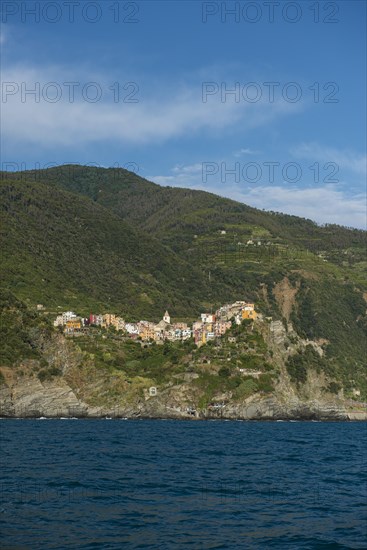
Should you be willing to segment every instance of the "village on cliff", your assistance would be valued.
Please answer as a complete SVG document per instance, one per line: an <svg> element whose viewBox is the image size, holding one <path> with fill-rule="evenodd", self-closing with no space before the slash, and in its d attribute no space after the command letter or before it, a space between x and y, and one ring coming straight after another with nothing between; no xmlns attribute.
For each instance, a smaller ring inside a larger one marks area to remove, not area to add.
<svg viewBox="0 0 367 550"><path fill-rule="evenodd" d="M126 322L123 318L111 313L99 314L90 314L88 318L84 318L71 311L67 311L57 316L54 322L54 327L61 327L65 335L78 336L88 332L91 327L107 328L112 327L117 331L121 331L132 339L139 339L143 341L153 341L160 344L166 341L184 341L194 337L195 344L199 346L209 341L222 336L231 328L233 322L239 325L245 319L253 320L259 317L254 304L243 301L237 301L233 303L221 306L215 313L202 313L200 320L196 320L191 326L183 322L172 323L168 311L166 311L161 321L157 323L142 320L136 323Z"/></svg>

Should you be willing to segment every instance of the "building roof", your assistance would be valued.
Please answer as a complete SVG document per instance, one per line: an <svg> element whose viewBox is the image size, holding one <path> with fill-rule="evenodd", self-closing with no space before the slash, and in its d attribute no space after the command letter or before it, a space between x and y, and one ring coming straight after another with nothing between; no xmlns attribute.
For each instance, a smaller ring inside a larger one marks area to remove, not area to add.
<svg viewBox="0 0 367 550"><path fill-rule="evenodd" d="M157 323L156 327L159 327L160 329L164 329L168 326L168 322L167 324L163 319L158 323Z"/></svg>

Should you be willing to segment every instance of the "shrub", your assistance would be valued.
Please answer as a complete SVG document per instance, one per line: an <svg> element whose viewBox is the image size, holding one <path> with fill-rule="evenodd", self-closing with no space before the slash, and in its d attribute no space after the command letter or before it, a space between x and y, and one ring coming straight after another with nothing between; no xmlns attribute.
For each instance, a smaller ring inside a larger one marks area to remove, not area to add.
<svg viewBox="0 0 367 550"><path fill-rule="evenodd" d="M42 369L38 372L37 376L41 382L52 380L51 379L56 376L61 376L62 372L59 368L53 366L48 369Z"/></svg>
<svg viewBox="0 0 367 550"><path fill-rule="evenodd" d="M241 384L235 390L233 395L235 399L244 399L248 397L254 393L258 390L258 386L255 380L251 379L246 379L245 381L241 382Z"/></svg>
<svg viewBox="0 0 367 550"><path fill-rule="evenodd" d="M230 376L231 372L231 370L227 367L221 367L218 372L218 375L221 377L226 378Z"/></svg>
<svg viewBox="0 0 367 550"><path fill-rule="evenodd" d="M5 385L5 379L3 374L0 370L0 386L3 385Z"/></svg>
<svg viewBox="0 0 367 550"><path fill-rule="evenodd" d="M48 374L47 375L47 370L43 369L39 371L37 377L38 375L39 380L42 382L46 380L47 380Z"/></svg>
<svg viewBox="0 0 367 550"><path fill-rule="evenodd" d="M272 392L274 389L273 381L272 377L269 373L265 373L260 375L258 380L257 382L259 391L262 391L268 393Z"/></svg>
<svg viewBox="0 0 367 550"><path fill-rule="evenodd" d="M287 371L290 376L292 382L296 383L298 386L305 383L307 379L307 369L301 358L297 355L289 358L286 365Z"/></svg>
<svg viewBox="0 0 367 550"><path fill-rule="evenodd" d="M334 394L338 394L341 389L342 386L338 383L333 381L332 382L331 381L327 387L327 391Z"/></svg>

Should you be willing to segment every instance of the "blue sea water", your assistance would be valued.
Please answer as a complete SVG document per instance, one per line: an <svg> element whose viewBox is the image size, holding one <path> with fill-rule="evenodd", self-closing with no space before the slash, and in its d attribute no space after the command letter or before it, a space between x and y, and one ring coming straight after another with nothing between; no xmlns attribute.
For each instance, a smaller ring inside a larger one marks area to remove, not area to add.
<svg viewBox="0 0 367 550"><path fill-rule="evenodd" d="M362 423L194 421L190 422L155 420L128 421L120 420L2 420L0 424L1 436L1 475L0 529L2 549L111 549L138 548L166 550L180 548L207 549L358 549L367 548L366 477L367 425Z"/></svg>

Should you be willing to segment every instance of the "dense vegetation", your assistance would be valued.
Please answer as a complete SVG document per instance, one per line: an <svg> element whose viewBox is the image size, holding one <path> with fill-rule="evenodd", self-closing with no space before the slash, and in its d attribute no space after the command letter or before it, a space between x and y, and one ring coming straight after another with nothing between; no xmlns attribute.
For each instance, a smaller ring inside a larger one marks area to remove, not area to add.
<svg viewBox="0 0 367 550"><path fill-rule="evenodd" d="M137 231L107 210L85 198L39 183L30 183L18 181L4 182L0 185L2 220L2 281L18 296L33 303L46 303L50 309L73 307L86 314L93 309L116 310L126 315L151 317L159 315L168 307L178 315L189 315L198 310L203 299L214 301L218 289L214 286L206 285L201 272L147 234Z"/></svg>
<svg viewBox="0 0 367 550"><path fill-rule="evenodd" d="M4 180L15 179L45 183L85 196L111 210L126 220L155 235L175 248L184 249L192 245L192 235L207 235L223 229L232 230L229 239L217 239L217 245L233 242L233 232L238 237L254 236L261 237L316 252L326 253L338 265L351 265L362 262L367 268L366 231L330 224L322 226L304 218L272 212L265 212L234 201L201 191L159 186L133 173L123 169L105 169L74 165L65 165L49 169L10 173L1 173Z"/></svg>
<svg viewBox="0 0 367 550"><path fill-rule="evenodd" d="M12 366L22 360L27 359L42 360L42 341L50 337L53 329L51 324L46 317L40 315L35 312L30 310L8 290L0 288L0 339L2 344L0 348L0 364L3 366Z"/></svg>
<svg viewBox="0 0 367 550"><path fill-rule="evenodd" d="M2 278L4 286L31 307L22 322L10 323L11 309L4 301L6 339L9 343L2 358L2 364L38 353L22 328L37 303L45 304L51 315L70 307L81 313L111 311L136 320L140 318L158 320L167 307L175 320L196 318L201 310L214 308L223 303L240 299L255 300L263 315L282 320L281 304L274 294L275 285L286 277L297 291L289 320L302 338L322 341L325 352L322 364L317 366L347 387L364 378L366 353L366 302L367 280L366 232L333 225L321 226L303 218L262 211L206 192L158 186L124 169L105 169L77 166L61 166L54 169L2 174L1 188L2 236ZM143 377L157 380L157 373L149 370L155 364L162 378L171 369L180 369L191 352L184 348L169 350L167 362L161 348L136 351L126 345L123 350L125 375L129 376L138 369ZM307 369L315 367L318 360L310 350L288 362L288 370L295 383L304 382ZM271 387L269 381L242 380L233 390L233 395L246 395L255 388ZM235 384L233 373L205 373L206 379L196 383L211 388L220 379L230 386ZM113 352L110 358L95 351L95 362L118 369L119 355ZM235 357L236 366L256 369L259 356ZM218 348L216 358L210 357L211 347L205 346L208 361L215 361L223 369Z"/></svg>

